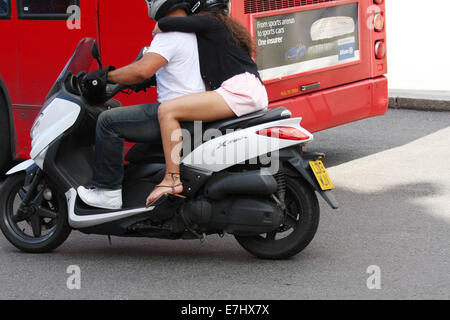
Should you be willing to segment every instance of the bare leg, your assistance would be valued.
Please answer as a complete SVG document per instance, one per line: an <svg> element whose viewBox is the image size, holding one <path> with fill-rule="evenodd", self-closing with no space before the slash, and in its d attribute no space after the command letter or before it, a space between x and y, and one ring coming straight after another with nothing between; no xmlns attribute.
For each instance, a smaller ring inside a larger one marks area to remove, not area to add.
<svg viewBox="0 0 450 320"><path fill-rule="evenodd" d="M180 121L202 121L209 122L234 117L234 113L220 94L210 90L209 92L194 94L167 101L160 105L158 113L166 163L167 174L161 183L159 187L155 188L147 199L147 206L151 204L158 199L165 193L172 193L177 194L182 193L183 189L179 175L180 167L180 156L182 135L180 125Z"/></svg>

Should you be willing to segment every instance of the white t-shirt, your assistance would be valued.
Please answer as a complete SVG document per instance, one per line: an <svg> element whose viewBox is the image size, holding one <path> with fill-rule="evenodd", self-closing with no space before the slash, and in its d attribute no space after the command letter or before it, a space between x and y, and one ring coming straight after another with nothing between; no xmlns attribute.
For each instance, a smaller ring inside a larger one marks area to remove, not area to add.
<svg viewBox="0 0 450 320"><path fill-rule="evenodd" d="M166 101L186 95L206 91L204 83L201 76L200 70L198 48L196 35L192 33L170 32L165 33L160 33L155 36L150 46L144 50L144 54L151 53L155 53L160 55L166 59L168 63L156 72L157 82L158 100L161 104Z"/></svg>

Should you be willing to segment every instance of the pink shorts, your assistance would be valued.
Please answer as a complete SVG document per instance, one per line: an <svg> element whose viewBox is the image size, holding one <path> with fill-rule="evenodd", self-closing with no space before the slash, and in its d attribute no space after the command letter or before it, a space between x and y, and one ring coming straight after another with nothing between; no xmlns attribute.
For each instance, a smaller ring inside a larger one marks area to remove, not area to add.
<svg viewBox="0 0 450 320"><path fill-rule="evenodd" d="M266 89L259 79L255 75L245 72L247 73L240 74L233 77L224 82L220 88L215 91L221 95L235 114L239 117L244 115L262 110L267 109L268 105L268 97Z"/></svg>

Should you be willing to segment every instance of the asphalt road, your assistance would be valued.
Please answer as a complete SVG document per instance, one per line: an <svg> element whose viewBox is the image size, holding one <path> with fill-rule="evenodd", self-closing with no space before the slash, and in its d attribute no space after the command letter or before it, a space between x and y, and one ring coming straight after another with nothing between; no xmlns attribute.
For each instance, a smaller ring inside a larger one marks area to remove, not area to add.
<svg viewBox="0 0 450 320"><path fill-rule="evenodd" d="M321 222L317 235L309 247L296 257L286 261L264 261L253 258L242 249L230 235L224 238L210 237L204 245L197 241L167 241L147 239L125 239L113 238L111 247L105 237L83 235L75 231L62 246L52 254L34 255L20 253L0 234L0 299L258 299L450 299L450 113L440 113L397 110L390 110L386 116L362 121L316 134L310 150L325 152L327 156L326 164L337 188L335 194L342 208L334 212L321 200ZM81 271L81 290L67 289L67 268L71 265L78 265ZM370 276L367 269L381 272L377 281L371 283L380 284L380 289L368 289L367 282Z"/></svg>

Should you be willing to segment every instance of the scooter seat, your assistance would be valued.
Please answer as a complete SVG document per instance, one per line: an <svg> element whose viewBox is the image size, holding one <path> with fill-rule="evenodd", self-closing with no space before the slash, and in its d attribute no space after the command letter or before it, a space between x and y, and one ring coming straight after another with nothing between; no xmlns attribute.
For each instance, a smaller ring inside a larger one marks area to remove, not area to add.
<svg viewBox="0 0 450 320"><path fill-rule="evenodd" d="M225 134L227 130L231 129L235 130L239 129L243 129L261 124L275 121L290 118L292 114L289 110L283 107L276 108L249 114L238 118L227 119L214 122L205 125L204 128L205 131L209 129L216 129L220 131Z"/></svg>

